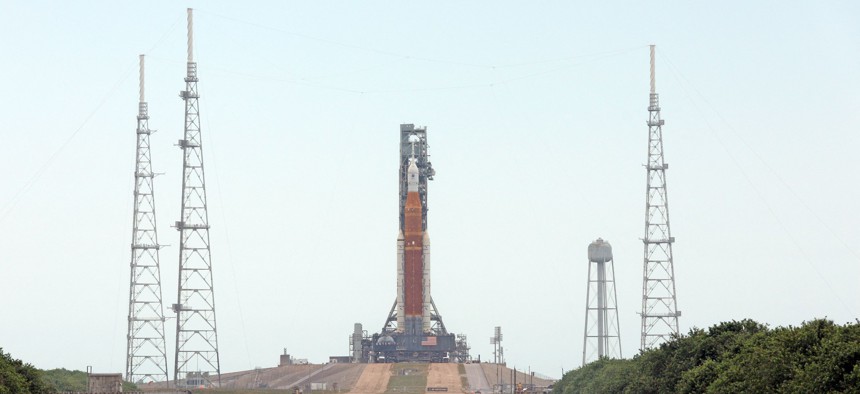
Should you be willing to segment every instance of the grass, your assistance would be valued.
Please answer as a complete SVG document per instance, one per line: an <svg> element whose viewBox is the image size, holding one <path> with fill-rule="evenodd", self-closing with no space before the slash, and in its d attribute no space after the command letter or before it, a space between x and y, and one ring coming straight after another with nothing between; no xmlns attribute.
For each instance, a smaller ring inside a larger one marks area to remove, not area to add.
<svg viewBox="0 0 860 394"><path fill-rule="evenodd" d="M393 365L392 375L389 381L386 394L421 394L425 393L426 389L428 369L428 364L416 363L399 363Z"/></svg>

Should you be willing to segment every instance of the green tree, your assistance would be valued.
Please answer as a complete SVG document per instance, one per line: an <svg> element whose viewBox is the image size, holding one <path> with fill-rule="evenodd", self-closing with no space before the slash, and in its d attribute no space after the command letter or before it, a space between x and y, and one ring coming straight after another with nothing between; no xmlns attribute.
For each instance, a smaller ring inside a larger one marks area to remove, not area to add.
<svg viewBox="0 0 860 394"><path fill-rule="evenodd" d="M0 347L0 394L34 394L49 393L53 391L41 378L41 372L30 364L26 364L19 360L13 358L10 354L6 353Z"/></svg>
<svg viewBox="0 0 860 394"><path fill-rule="evenodd" d="M59 369L44 370L43 374L45 382L55 389L56 391L65 392L87 392L87 373L83 371L74 371L63 368L57 368Z"/></svg>
<svg viewBox="0 0 860 394"><path fill-rule="evenodd" d="M73 370L68 370L63 368L42 371L44 381L56 391L65 392L85 392L88 390L87 383L87 373L83 371ZM123 391L137 391L138 387L134 384L123 380Z"/></svg>
<svg viewBox="0 0 860 394"><path fill-rule="evenodd" d="M841 325L821 319L803 323L800 327L782 327L773 329L748 319L721 323L706 330L694 329L684 336L674 338L657 348L643 352L627 360L599 360L567 373L555 387L554 394L597 393L787 393L860 393L860 323Z"/></svg>

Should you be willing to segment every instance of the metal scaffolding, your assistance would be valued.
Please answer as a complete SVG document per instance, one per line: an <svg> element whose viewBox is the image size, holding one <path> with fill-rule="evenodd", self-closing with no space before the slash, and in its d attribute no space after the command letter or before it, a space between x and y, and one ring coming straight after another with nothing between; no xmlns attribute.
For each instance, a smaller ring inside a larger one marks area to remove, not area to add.
<svg viewBox="0 0 860 394"><path fill-rule="evenodd" d="M174 378L177 387L220 387L220 365L217 338L214 289L210 251L209 227L203 160L202 138L200 124L197 82L197 65L193 59L193 38L192 9L188 8L188 54L186 82L186 89L179 93L185 104L184 138L177 142L183 153L183 165L181 219L174 224L180 235L178 301L172 308L177 314L175 368Z"/></svg>
<svg viewBox="0 0 860 394"><path fill-rule="evenodd" d="M159 255L160 246L158 242L154 189L154 176L151 159L148 107L144 92L144 55L140 55L139 111L137 117L136 140L136 154L134 198L133 229L131 246L130 283L128 318L126 380L137 384L168 380L166 350Z"/></svg>
<svg viewBox="0 0 860 394"><path fill-rule="evenodd" d="M662 128L665 122L661 118L659 102L655 82L655 46L650 45L650 83L649 118L647 122L649 130L647 173L645 234L643 240L644 247L643 290L641 318L641 350L649 349L671 338L679 333L678 318L681 314L677 309L677 305L672 248L675 238L671 236L669 216L669 209L666 184L666 172L668 165L664 159Z"/></svg>

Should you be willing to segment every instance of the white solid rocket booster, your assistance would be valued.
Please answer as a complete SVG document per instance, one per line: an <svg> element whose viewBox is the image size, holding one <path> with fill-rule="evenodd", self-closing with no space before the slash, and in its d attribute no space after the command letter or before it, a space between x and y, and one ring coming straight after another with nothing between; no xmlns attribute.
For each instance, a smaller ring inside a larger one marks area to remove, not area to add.
<svg viewBox="0 0 860 394"><path fill-rule="evenodd" d="M422 252L423 266L423 332L430 332L431 328L431 320L430 316L431 306L431 294L430 290L431 286L430 276L431 278L430 269L430 244L429 231L424 231L422 242L423 248Z"/></svg>
<svg viewBox="0 0 860 394"><path fill-rule="evenodd" d="M397 239L397 290L396 301L397 323L397 331L403 332L405 325L404 294L404 282L405 246L405 240L403 232L399 231Z"/></svg>

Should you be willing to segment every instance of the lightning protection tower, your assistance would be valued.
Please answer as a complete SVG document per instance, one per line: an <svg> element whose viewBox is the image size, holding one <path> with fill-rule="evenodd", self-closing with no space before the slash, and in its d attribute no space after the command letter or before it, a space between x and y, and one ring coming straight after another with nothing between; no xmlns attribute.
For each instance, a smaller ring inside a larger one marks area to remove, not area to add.
<svg viewBox="0 0 860 394"><path fill-rule="evenodd" d="M139 100L136 135L136 157L134 197L133 232L131 247L131 259L127 346L126 380L137 383L146 383L156 381L168 382L168 376L159 257L159 247L157 232L154 187L154 176L151 159L148 107L144 93L144 55L140 55Z"/></svg>
<svg viewBox="0 0 860 394"><path fill-rule="evenodd" d="M617 302L614 267L611 244L599 238L588 246L589 270L586 303L583 351L583 364L605 357L614 358L622 358L619 329L620 325L617 310Z"/></svg>
<svg viewBox="0 0 860 394"><path fill-rule="evenodd" d="M643 285L641 320L641 350L649 349L679 333L678 318L681 314L677 307L672 248L675 239L671 236L666 181L666 172L668 165L664 159L662 128L664 121L661 117L658 96L655 83L655 45L650 45L650 97L648 110L649 116L647 123L649 129L647 171L645 231L643 240L644 248Z"/></svg>
<svg viewBox="0 0 860 394"><path fill-rule="evenodd" d="M183 170L181 212L181 220L174 224L180 235L178 301L172 308L177 314L175 368L174 377L177 387L220 387L220 365L217 340L214 288L210 252L209 227L204 171L202 140L198 101L197 76L197 65L193 59L193 29L192 8L187 10L188 31L186 90L179 92L185 104L184 138L177 142L183 153Z"/></svg>

